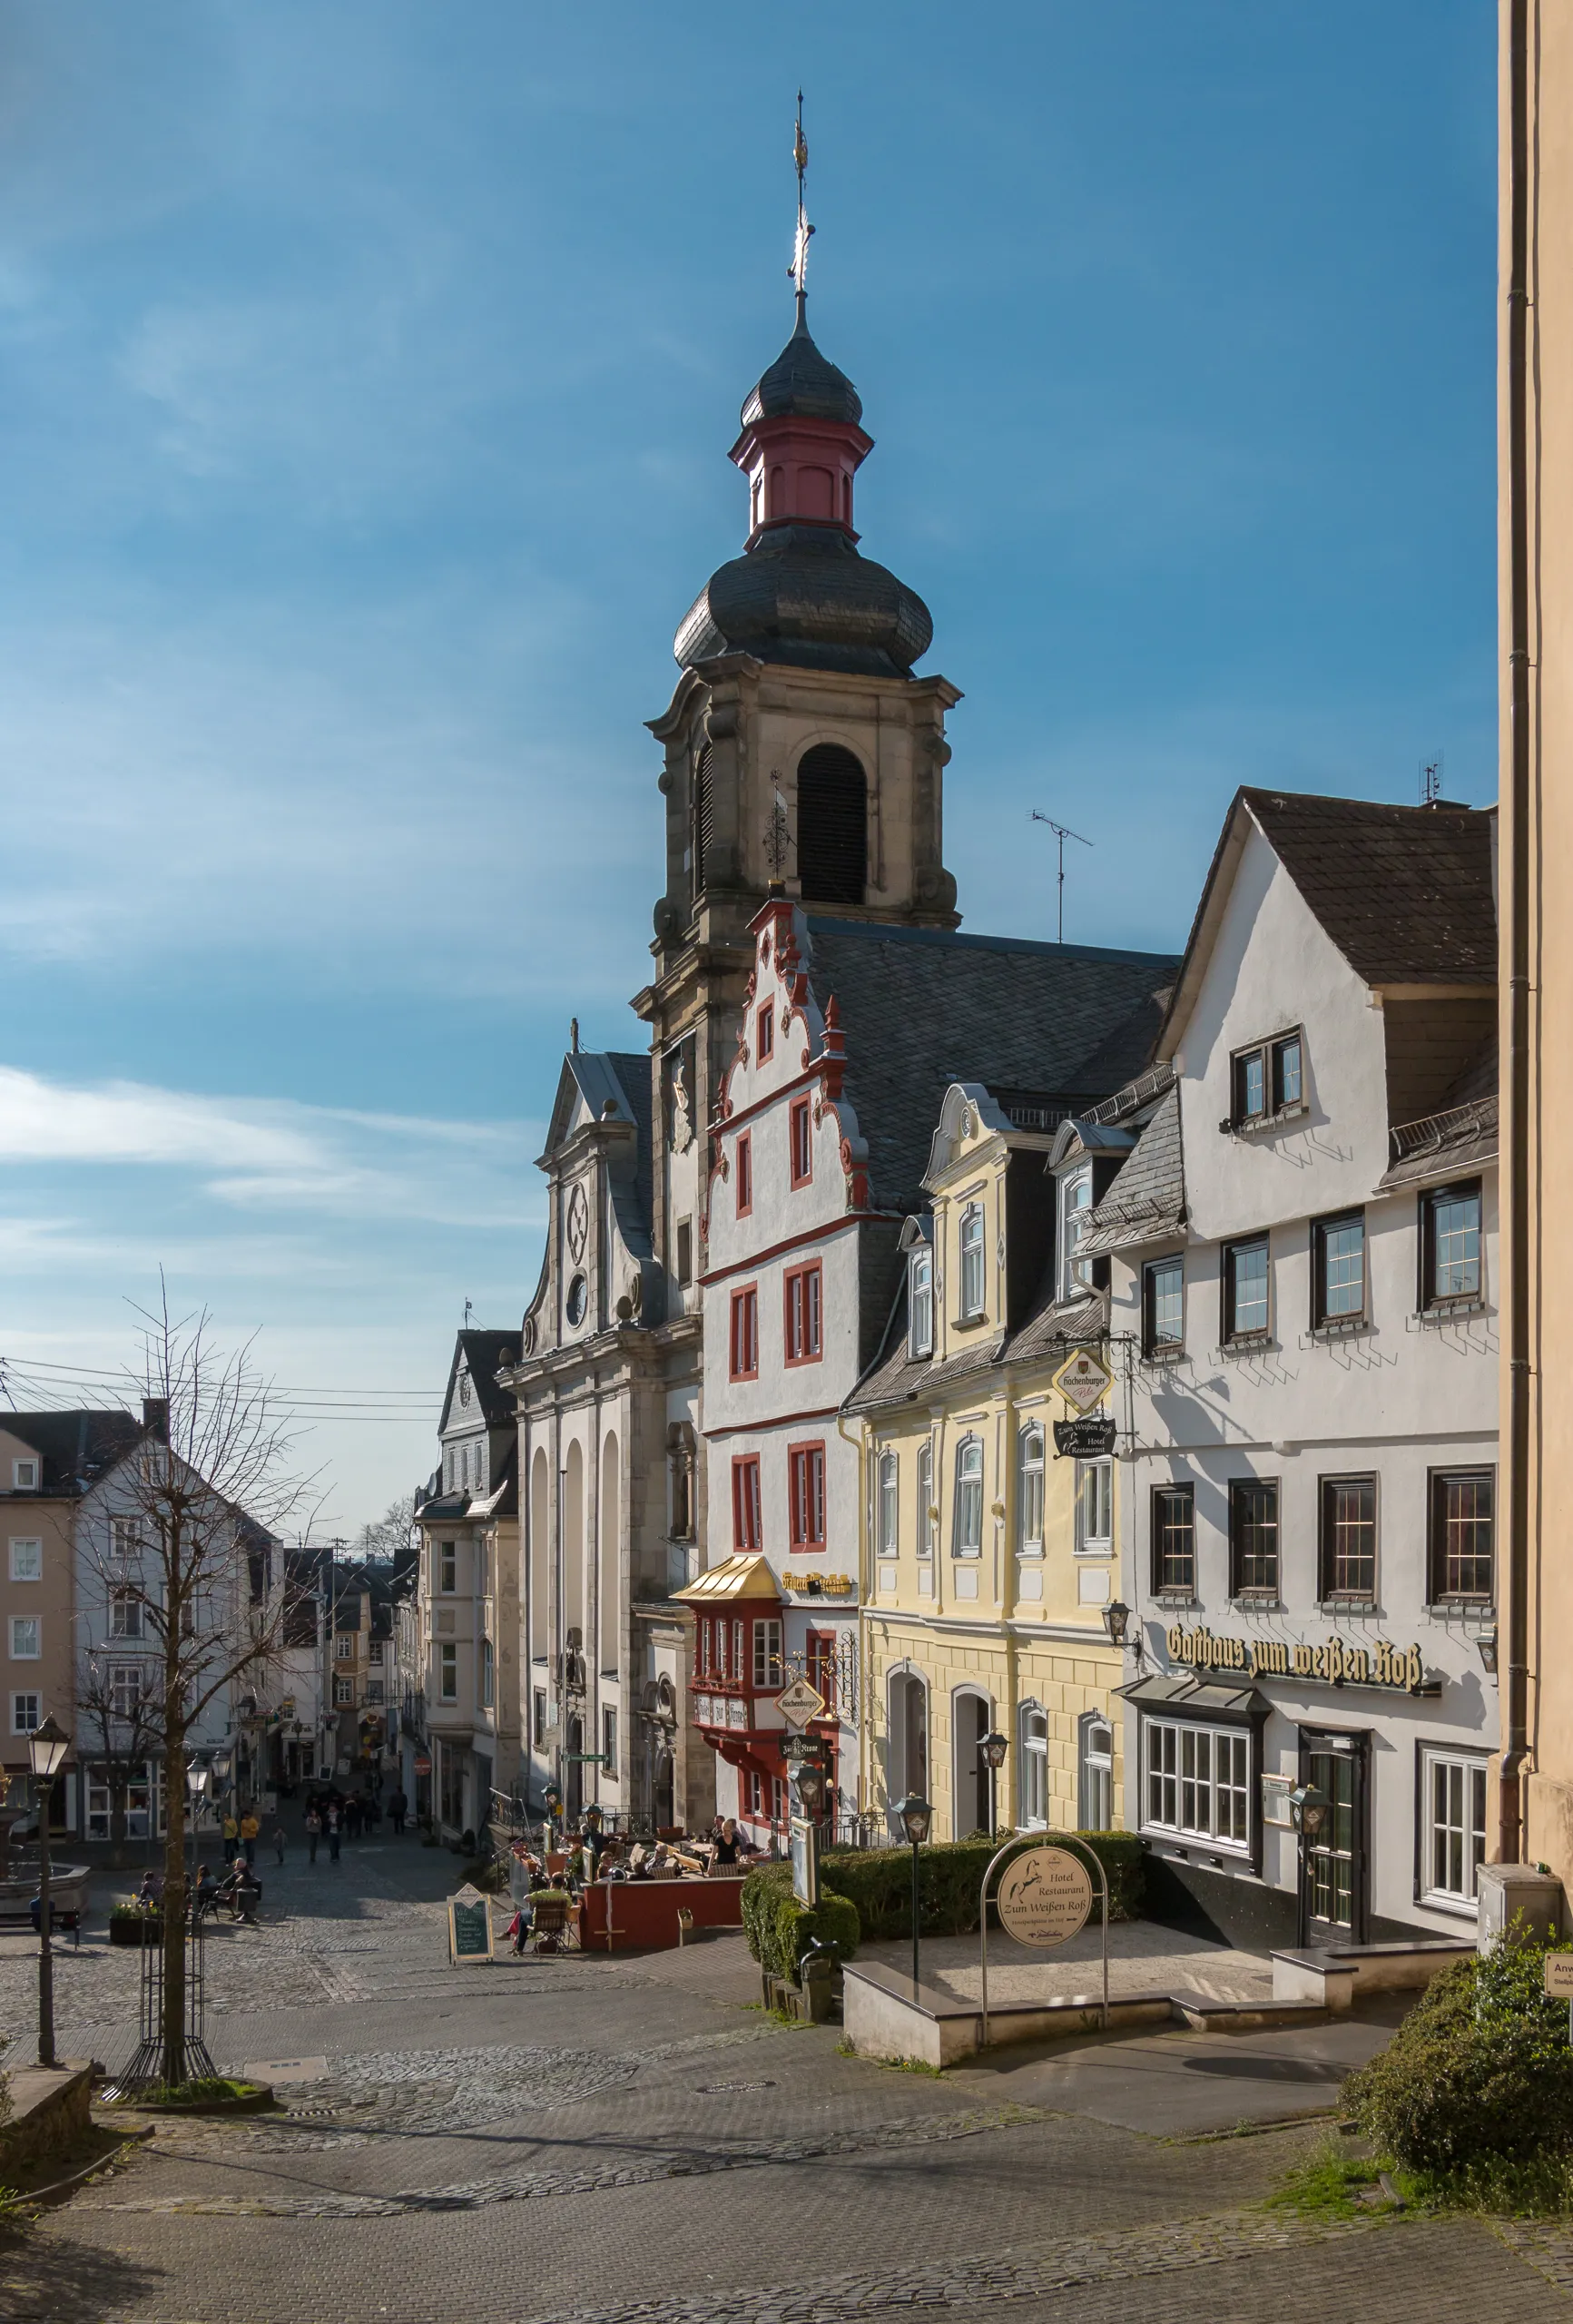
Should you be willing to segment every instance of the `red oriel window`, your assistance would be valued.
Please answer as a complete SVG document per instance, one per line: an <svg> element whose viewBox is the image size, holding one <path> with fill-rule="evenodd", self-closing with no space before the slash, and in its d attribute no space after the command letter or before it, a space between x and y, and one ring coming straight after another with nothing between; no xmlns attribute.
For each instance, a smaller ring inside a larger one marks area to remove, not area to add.
<svg viewBox="0 0 1573 2324"><path fill-rule="evenodd" d="M750 1133L744 1132L738 1137L736 1147L736 1216L742 1216L751 1213L752 1201L752 1139Z"/></svg>
<svg viewBox="0 0 1573 2324"><path fill-rule="evenodd" d="M784 1278L784 1360L790 1365L819 1361L821 1354L821 1264L817 1261L788 1271Z"/></svg>
<svg viewBox="0 0 1573 2324"><path fill-rule="evenodd" d="M790 1144L791 1184L794 1187L810 1183L812 1172L811 1100L805 1098L794 1101L791 1107L789 1126Z"/></svg>
<svg viewBox="0 0 1573 2324"><path fill-rule="evenodd" d="M762 1063L770 1059L773 1054L773 1037L774 1033L773 1005L767 1003L759 1009L757 1020L757 1061Z"/></svg>
<svg viewBox="0 0 1573 2324"><path fill-rule="evenodd" d="M758 1372L758 1305L757 1287L751 1285L732 1293L730 1310L730 1374L735 1380L756 1378Z"/></svg>
<svg viewBox="0 0 1573 2324"><path fill-rule="evenodd" d="M739 1551L758 1551L762 1545L762 1521L759 1456L750 1455L734 1458L732 1464L732 1492L734 1531L734 1548Z"/></svg>
<svg viewBox="0 0 1573 2324"><path fill-rule="evenodd" d="M793 1552L823 1550L825 1536L825 1449L822 1442L789 1448L789 1535Z"/></svg>

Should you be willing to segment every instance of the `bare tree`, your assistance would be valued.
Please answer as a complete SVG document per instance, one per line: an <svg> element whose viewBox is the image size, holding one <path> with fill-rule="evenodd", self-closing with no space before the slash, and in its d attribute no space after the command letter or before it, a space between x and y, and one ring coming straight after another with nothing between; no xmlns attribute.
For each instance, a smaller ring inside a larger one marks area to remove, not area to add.
<svg viewBox="0 0 1573 2324"><path fill-rule="evenodd" d="M144 1327L140 1386L148 1425L135 1450L119 1464L105 1497L108 1535L96 1552L107 1599L121 1605L143 1639L150 1666L149 1688L162 1749L166 1825L163 1909L162 2079L172 2085L185 2080L186 1774L192 1747L217 1709L260 1692L281 1652L290 1585L279 1534L303 1504L307 1486L289 1473L292 1443L270 1385L255 1369L251 1344L231 1354L217 1347L207 1312L176 1320L162 1284L159 1307L139 1313Z"/></svg>
<svg viewBox="0 0 1573 2324"><path fill-rule="evenodd" d="M380 1518L363 1525L354 1545L354 1555L361 1560L389 1561L408 1546L415 1509L415 1495L408 1492L392 1501Z"/></svg>
<svg viewBox="0 0 1573 2324"><path fill-rule="evenodd" d="M123 1863L131 1788L140 1774L144 1779L150 1760L162 1757L162 1694L145 1663L127 1659L137 1651L133 1641L118 1649L114 1643L89 1648L77 1667L76 1709L96 1738L93 1757L102 1768L109 1797L109 1833L112 1864Z"/></svg>

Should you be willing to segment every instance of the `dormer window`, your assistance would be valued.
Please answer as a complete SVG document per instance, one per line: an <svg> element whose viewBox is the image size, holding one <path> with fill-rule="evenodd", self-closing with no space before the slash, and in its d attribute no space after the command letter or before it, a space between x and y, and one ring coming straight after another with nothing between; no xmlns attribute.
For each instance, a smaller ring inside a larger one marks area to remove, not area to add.
<svg viewBox="0 0 1573 2324"><path fill-rule="evenodd" d="M13 1461L13 1490L28 1492L36 1491L38 1487L38 1464L35 1459L25 1458Z"/></svg>
<svg viewBox="0 0 1573 2324"><path fill-rule="evenodd" d="M1060 1180L1060 1270L1059 1296L1063 1301L1078 1297L1092 1288L1091 1261L1079 1256L1080 1246L1089 1230L1094 1195L1091 1162L1067 1173Z"/></svg>
<svg viewBox="0 0 1573 2324"><path fill-rule="evenodd" d="M912 1252L909 1265L909 1352L913 1359L931 1355L933 1345L932 1254L927 1247Z"/></svg>
<svg viewBox="0 0 1573 2324"><path fill-rule="evenodd" d="M1302 1109L1303 1102L1303 1060L1302 1035L1297 1030L1236 1053L1232 1061L1231 1123L1224 1127L1249 1128Z"/></svg>
<svg viewBox="0 0 1573 2324"><path fill-rule="evenodd" d="M981 1204L970 1204L962 1211L959 1232L960 1286L960 1314L963 1320L981 1319L985 1306L984 1216Z"/></svg>

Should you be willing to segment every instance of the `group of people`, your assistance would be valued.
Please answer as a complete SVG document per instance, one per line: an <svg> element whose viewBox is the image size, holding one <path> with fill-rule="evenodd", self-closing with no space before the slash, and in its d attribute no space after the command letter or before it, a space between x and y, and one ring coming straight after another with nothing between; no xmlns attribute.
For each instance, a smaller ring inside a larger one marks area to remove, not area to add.
<svg viewBox="0 0 1573 2324"><path fill-rule="evenodd" d="M227 1905L231 1918L254 1925L262 1893L261 1884L246 1855L239 1853L226 1868L222 1878L205 1862L199 1865L190 1901L196 1918L214 1916L221 1905ZM163 1872L150 1870L144 1874L136 1894L136 1903L147 1907L162 1905L166 1880Z"/></svg>

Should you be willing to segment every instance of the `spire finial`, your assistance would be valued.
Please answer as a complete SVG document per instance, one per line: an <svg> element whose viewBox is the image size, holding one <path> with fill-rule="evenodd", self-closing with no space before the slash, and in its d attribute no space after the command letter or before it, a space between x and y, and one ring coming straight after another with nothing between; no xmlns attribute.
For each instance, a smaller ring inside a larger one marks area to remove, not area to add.
<svg viewBox="0 0 1573 2324"><path fill-rule="evenodd" d="M808 161L808 149L802 124L802 91L798 92L793 155L798 179L798 211L793 261L788 271L790 278L794 281L799 324L806 321L806 275L809 241L815 231L806 216L806 172Z"/></svg>

